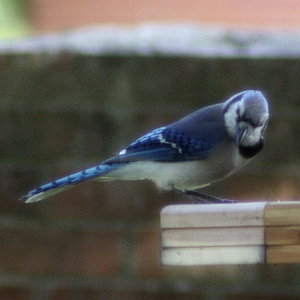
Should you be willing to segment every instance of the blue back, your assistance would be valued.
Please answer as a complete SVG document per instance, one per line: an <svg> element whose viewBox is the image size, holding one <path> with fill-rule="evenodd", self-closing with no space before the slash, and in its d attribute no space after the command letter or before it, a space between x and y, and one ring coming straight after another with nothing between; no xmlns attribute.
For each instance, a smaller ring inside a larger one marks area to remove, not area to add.
<svg viewBox="0 0 300 300"><path fill-rule="evenodd" d="M158 128L136 140L125 149L119 155L104 162L105 163L131 162L138 161L147 161L170 162L205 159L215 148L215 146L225 139L230 139L224 124L221 104L220 104L201 109L177 122L165 127Z"/></svg>

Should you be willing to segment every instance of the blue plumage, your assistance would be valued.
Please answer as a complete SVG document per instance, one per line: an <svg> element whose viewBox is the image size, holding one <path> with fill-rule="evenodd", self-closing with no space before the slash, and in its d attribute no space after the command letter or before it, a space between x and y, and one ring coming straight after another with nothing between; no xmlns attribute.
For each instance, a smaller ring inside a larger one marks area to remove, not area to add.
<svg viewBox="0 0 300 300"><path fill-rule="evenodd" d="M109 159L97 166L71 175L47 184L29 192L21 198L27 202L34 202L39 201L82 182L94 179L105 181L116 180L134 180L151 179L161 190L173 190L193 196L197 195L203 197L201 193L194 190L225 178L250 161L263 147L263 136L269 116L268 104L261 92L249 90L239 93L223 103L210 106L199 110L169 125L156 129L136 140L116 156ZM216 198L210 197L209 201Z"/></svg>
<svg viewBox="0 0 300 300"><path fill-rule="evenodd" d="M151 132L143 136L131 144L125 149L121 151L119 155L108 160L104 163L113 162L120 162L147 161L167 162L184 161L198 159L204 159L217 141L213 136L202 137L198 138L188 135L169 126L167 127L162 127Z"/></svg>
<svg viewBox="0 0 300 300"><path fill-rule="evenodd" d="M102 164L95 167L90 168L83 171L79 172L73 174L54 181L50 183L43 185L36 189L30 191L25 195L20 198L20 200L24 200L28 203L32 202L36 202L44 199L45 198L67 189L75 185L95 178L99 176L103 175L115 169L121 167L119 166L123 164Z"/></svg>

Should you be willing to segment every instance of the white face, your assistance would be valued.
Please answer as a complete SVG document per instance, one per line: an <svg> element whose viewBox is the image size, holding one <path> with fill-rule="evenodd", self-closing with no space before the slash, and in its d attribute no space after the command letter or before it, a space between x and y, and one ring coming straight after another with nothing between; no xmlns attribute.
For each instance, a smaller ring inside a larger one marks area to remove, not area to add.
<svg viewBox="0 0 300 300"><path fill-rule="evenodd" d="M259 143L259 142L263 137L264 132L266 128L268 119L268 115L264 115L258 125L254 125L247 122L242 121L237 124L240 135L238 138L239 139L238 144L244 146L253 146Z"/></svg>
<svg viewBox="0 0 300 300"><path fill-rule="evenodd" d="M232 103L232 104L224 115L224 121L227 128L229 134L235 139L238 146L251 147L256 145L263 139L263 135L267 125L269 117L268 108L267 103L262 102L255 99L252 101L245 102L243 98L242 100Z"/></svg>

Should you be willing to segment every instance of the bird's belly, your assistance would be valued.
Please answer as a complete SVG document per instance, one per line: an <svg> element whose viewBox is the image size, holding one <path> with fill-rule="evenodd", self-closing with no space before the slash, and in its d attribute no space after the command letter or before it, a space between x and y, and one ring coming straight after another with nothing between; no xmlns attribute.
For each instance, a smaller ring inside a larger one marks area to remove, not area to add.
<svg viewBox="0 0 300 300"><path fill-rule="evenodd" d="M207 161L190 161L188 162L171 163L170 165L158 166L160 173L152 178L150 179L155 182L158 187L166 190L170 190L174 187L180 190L193 189L200 188L208 185L212 183L223 179L231 174L235 170L229 166L225 163L221 165L216 166L216 165Z"/></svg>
<svg viewBox="0 0 300 300"><path fill-rule="evenodd" d="M237 147L232 147L228 145L228 147L223 148L208 159L174 163L166 164L159 166L160 172L157 177L152 179L160 188L168 190L174 187L181 190L200 188L221 180L229 176L235 172L250 161L243 158L239 155Z"/></svg>
<svg viewBox="0 0 300 300"><path fill-rule="evenodd" d="M110 172L108 176L112 179L133 180L140 180L147 179L151 180L156 184L158 188L165 190L169 190L174 187L181 190L200 188L223 179L229 176L243 166L249 161L242 158L234 148L229 151L223 151L217 155L208 159L179 162L165 162L141 161L129 164L117 170Z"/></svg>

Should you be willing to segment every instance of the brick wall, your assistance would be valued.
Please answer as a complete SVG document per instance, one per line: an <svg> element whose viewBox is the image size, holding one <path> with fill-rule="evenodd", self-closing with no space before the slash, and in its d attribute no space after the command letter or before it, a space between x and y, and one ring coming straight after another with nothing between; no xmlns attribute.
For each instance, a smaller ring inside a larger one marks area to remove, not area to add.
<svg viewBox="0 0 300 300"><path fill-rule="evenodd" d="M299 2L296 0L267 0L263 1L255 0L250 1L230 0L209 1L207 0L188 0L184 1L174 0L151 1L117 0L106 1L92 0L66 0L62 1L58 0L28 0L28 14L30 22L37 31L42 32L62 30L67 30L74 27L108 23L127 24L146 22L189 22L205 24L216 24L225 27L239 27L256 28L260 29L264 28L291 29L299 28L300 24L299 14L300 12Z"/></svg>
<svg viewBox="0 0 300 300"><path fill-rule="evenodd" d="M78 54L70 52L54 53L41 52L33 54L3 54L0 59L0 111L1 133L0 164L0 298L12 300L61 299L167 299L270 299L300 299L299 281L300 270L298 265L264 266L227 266L180 268L162 268L159 262L159 211L164 205L185 199L171 193L158 193L150 182L122 182L104 183L90 182L74 188L43 202L27 205L19 202L16 198L29 189L56 178L98 163L117 152L138 136L155 127L166 124L198 108L221 100L235 92L249 88L262 89L270 99L272 116L266 138L266 148L249 166L227 180L209 187L205 191L222 197L249 200L299 199L299 176L300 150L298 138L300 95L297 89L300 78L300 63L298 59L211 58L170 56L110 56Z"/></svg>

